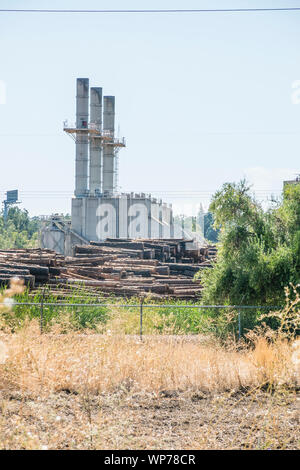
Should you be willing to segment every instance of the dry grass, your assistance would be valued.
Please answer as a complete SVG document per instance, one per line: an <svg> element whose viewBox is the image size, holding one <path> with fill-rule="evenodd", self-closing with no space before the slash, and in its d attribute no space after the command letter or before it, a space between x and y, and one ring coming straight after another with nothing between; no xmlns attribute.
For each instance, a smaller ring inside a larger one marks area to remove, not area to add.
<svg viewBox="0 0 300 470"><path fill-rule="evenodd" d="M137 337L113 334L80 334L73 331L61 335L67 324L54 325L49 333L40 336L38 321L31 321L15 334L2 333L0 345L0 449L78 449L83 448L130 449L194 449L229 448L272 449L299 448L299 408L297 400L299 385L299 343L281 334L271 339L261 331L251 334L252 347L232 341L224 346L212 337L174 337L162 336L148 337L141 343Z"/></svg>
<svg viewBox="0 0 300 470"><path fill-rule="evenodd" d="M238 351L201 338L183 339L153 337L141 342L133 337L73 333L61 335L55 333L40 336L38 324L32 322L17 334L2 336L7 358L0 366L0 448L7 448L108 448L165 449L172 448L199 449L214 448L297 448L299 444L299 413L297 408L296 385L297 377L295 364L291 361L295 352L287 341L270 345L264 338L258 340L255 349Z"/></svg>
<svg viewBox="0 0 300 470"><path fill-rule="evenodd" d="M40 335L38 322L33 321L16 334L3 336L3 342L8 356L0 368L0 388L14 387L37 394L50 393L65 389L81 393L86 392L94 394L112 391L124 385L138 391L151 392L158 392L163 389L184 390L199 390L212 393L260 387L265 384L294 387L296 378L296 370L291 359L294 351L289 343L284 340L271 344L264 338L258 338L254 349L244 348L240 350L222 346L215 340L205 340L201 337L193 337L190 341L186 338L151 337L141 342L137 337L127 336L88 334L84 335L76 333Z"/></svg>

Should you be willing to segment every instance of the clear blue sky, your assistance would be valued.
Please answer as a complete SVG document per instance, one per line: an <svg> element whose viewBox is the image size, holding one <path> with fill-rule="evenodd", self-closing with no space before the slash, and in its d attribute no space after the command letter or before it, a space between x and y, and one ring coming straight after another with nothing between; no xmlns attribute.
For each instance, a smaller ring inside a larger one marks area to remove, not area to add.
<svg viewBox="0 0 300 470"><path fill-rule="evenodd" d="M53 212L70 212L70 197L74 189L74 170L75 148L73 141L62 132L62 121L67 118L75 120L75 77L90 77L90 86L102 86L105 94L116 96L117 123L127 141L127 148L120 152L119 183L123 191L157 192L168 202L173 202L177 212L191 212L200 201L207 207L210 193L225 183L247 176L260 198L281 189L283 179L293 178L295 172L300 171L300 106L292 103L292 83L300 79L300 12L279 12L251 13L146 14L42 14L0 13L0 85L6 88L6 100L0 107L0 151L1 161L0 190L17 189L21 190L23 205L33 214L47 214ZM269 0L151 1L75 1L26 1L0 0L0 8L71 8L76 9L111 8L227 8L300 6L300 1ZM196 191L195 196L179 197L180 191Z"/></svg>

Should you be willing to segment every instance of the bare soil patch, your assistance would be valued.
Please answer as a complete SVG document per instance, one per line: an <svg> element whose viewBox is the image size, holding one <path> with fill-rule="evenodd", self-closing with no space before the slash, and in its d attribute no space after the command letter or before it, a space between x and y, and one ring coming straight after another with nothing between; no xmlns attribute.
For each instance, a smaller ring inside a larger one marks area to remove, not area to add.
<svg viewBox="0 0 300 470"><path fill-rule="evenodd" d="M89 395L74 394L67 390L41 397L14 391L0 392L0 448L6 449L188 449L298 449L300 441L300 415L296 392L282 391L274 394L260 391L255 394L246 392L233 394L227 393L210 395L197 391L188 391L165 390L158 393L130 393L123 387L111 394Z"/></svg>

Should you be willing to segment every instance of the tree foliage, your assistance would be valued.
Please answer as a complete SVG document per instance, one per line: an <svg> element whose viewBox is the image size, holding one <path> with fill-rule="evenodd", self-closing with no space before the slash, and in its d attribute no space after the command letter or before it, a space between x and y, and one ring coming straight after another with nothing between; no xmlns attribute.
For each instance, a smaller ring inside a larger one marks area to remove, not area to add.
<svg viewBox="0 0 300 470"><path fill-rule="evenodd" d="M214 226L214 218L212 213L210 212L205 213L201 205L196 217L190 216L184 216L184 229L192 232L196 232L201 233L208 242L216 243L218 241L219 229ZM174 222L180 227L182 227L182 216L176 215L174 218Z"/></svg>
<svg viewBox="0 0 300 470"><path fill-rule="evenodd" d="M216 228L214 224L214 218L212 212L208 212L204 214L204 236L207 240L211 242L216 243L218 242L219 232L220 232L219 228Z"/></svg>
<svg viewBox="0 0 300 470"><path fill-rule="evenodd" d="M39 233L40 221L37 217L30 218L27 210L16 207L11 207L8 212L7 220L5 221L2 213L0 217L0 249L23 248L28 248L37 247L38 243L38 237Z"/></svg>
<svg viewBox="0 0 300 470"><path fill-rule="evenodd" d="M209 209L213 214L215 222L215 227L221 226L220 241L217 259L213 269L198 274L204 286L203 295L204 302L257 305L268 305L281 304L284 299L284 288L291 283L296 284L300 282L300 185L289 185L285 187L282 200L271 209L264 211L260 204L255 200L246 181L242 180L238 183L227 183L214 195Z"/></svg>

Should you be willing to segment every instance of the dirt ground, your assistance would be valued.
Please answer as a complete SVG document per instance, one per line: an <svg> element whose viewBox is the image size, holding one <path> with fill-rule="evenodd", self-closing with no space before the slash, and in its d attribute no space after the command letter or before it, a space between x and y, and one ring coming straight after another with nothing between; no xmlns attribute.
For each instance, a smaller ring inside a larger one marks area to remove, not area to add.
<svg viewBox="0 0 300 470"><path fill-rule="evenodd" d="M66 389L48 396L36 396L12 390L0 393L0 449L164 449L169 449L300 449L300 422L299 399L295 391L283 390L274 394L270 391L248 391L215 395L205 394L201 392L164 390L158 394L141 392L136 394L130 390L130 384L124 384L123 388L116 390L110 394L94 395L75 394Z"/></svg>

